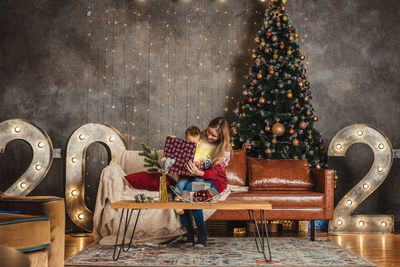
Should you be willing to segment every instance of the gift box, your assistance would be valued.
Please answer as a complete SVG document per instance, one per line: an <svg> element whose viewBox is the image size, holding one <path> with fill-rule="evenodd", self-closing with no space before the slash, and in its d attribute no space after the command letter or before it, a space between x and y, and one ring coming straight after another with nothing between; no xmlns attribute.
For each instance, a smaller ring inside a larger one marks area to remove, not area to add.
<svg viewBox="0 0 400 267"><path fill-rule="evenodd" d="M197 144L183 139L177 138L172 137L168 136L165 143L163 156L170 158L175 159L175 163L171 166L168 172L170 174L184 175L191 176L192 174L187 171L186 167L186 163L194 160L196 148Z"/></svg>

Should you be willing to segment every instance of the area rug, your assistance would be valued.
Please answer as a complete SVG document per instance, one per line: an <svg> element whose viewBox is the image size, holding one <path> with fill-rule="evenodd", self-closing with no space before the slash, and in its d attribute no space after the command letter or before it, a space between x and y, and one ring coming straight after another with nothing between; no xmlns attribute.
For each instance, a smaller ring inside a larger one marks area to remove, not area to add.
<svg viewBox="0 0 400 267"><path fill-rule="evenodd" d="M255 266L266 265L264 260L262 254L258 252L255 245L254 238L244 237L239 238L227 237L212 237L208 239L207 246L202 249L184 247L182 242L173 243L168 245L148 246L132 248L127 252L122 252L117 262L112 260L113 250L113 246L103 246L93 243L83 250L66 261L65 266ZM268 265L285 266L377 266L366 260L360 256L338 245L334 242L326 238L316 240L314 243L307 238L291 237L276 237L270 239L272 258L272 262L267 263Z"/></svg>

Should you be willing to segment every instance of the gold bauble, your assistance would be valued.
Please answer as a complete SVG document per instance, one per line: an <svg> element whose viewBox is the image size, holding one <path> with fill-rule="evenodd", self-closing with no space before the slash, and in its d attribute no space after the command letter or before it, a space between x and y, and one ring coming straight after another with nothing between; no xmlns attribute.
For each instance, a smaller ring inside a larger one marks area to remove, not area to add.
<svg viewBox="0 0 400 267"><path fill-rule="evenodd" d="M230 144L232 148L235 147L235 143L233 142L230 143Z"/></svg>
<svg viewBox="0 0 400 267"><path fill-rule="evenodd" d="M279 56L276 54L275 54L272 56L274 57L272 58L276 60Z"/></svg>
<svg viewBox="0 0 400 267"><path fill-rule="evenodd" d="M315 166L317 170L318 168L318 170L321 169L321 166L318 162Z"/></svg>
<svg viewBox="0 0 400 267"><path fill-rule="evenodd" d="M309 101L309 97L307 96L305 96L304 99L305 102L308 102Z"/></svg>
<svg viewBox="0 0 400 267"><path fill-rule="evenodd" d="M275 123L272 127L272 133L276 135L276 136L280 136L284 134L285 130L285 128L283 124L279 123Z"/></svg>
<svg viewBox="0 0 400 267"><path fill-rule="evenodd" d="M268 125L266 126L265 127L265 131L267 132L271 130L270 126Z"/></svg>
<svg viewBox="0 0 400 267"><path fill-rule="evenodd" d="M303 122L300 123L300 128L303 129L307 128L307 123L303 121Z"/></svg>
<svg viewBox="0 0 400 267"><path fill-rule="evenodd" d="M313 121L318 121L318 116L314 116L313 119Z"/></svg>
<svg viewBox="0 0 400 267"><path fill-rule="evenodd" d="M302 60L306 59L305 58L305 55L301 55L300 58Z"/></svg>
<svg viewBox="0 0 400 267"><path fill-rule="evenodd" d="M299 141L296 137L295 140L294 138L292 142L293 146L299 146Z"/></svg>
<svg viewBox="0 0 400 267"><path fill-rule="evenodd" d="M259 103L263 105L264 103L265 105L266 99L264 97L260 97L259 99Z"/></svg>
<svg viewBox="0 0 400 267"><path fill-rule="evenodd" d="M287 21L288 20L287 16L283 16L282 19L283 21Z"/></svg>
<svg viewBox="0 0 400 267"><path fill-rule="evenodd" d="M294 67L299 67L299 65L296 61L296 63L294 63Z"/></svg>
<svg viewBox="0 0 400 267"><path fill-rule="evenodd" d="M310 83L307 79L305 82L305 86L309 86L310 84Z"/></svg>
<svg viewBox="0 0 400 267"><path fill-rule="evenodd" d="M299 38L299 33L296 32L294 35L295 38Z"/></svg>
<svg viewBox="0 0 400 267"><path fill-rule="evenodd" d="M292 51L290 50L288 50L287 53L287 55L292 55Z"/></svg>
<svg viewBox="0 0 400 267"><path fill-rule="evenodd" d="M257 43L259 42L259 37L257 37L253 40Z"/></svg>
<svg viewBox="0 0 400 267"><path fill-rule="evenodd" d="M264 21L264 25L268 25L270 23L268 21Z"/></svg>
<svg viewBox="0 0 400 267"><path fill-rule="evenodd" d="M260 73L258 73L257 76L258 79L262 79L263 75Z"/></svg>
<svg viewBox="0 0 400 267"><path fill-rule="evenodd" d="M241 115L244 117L246 117L246 114L244 113Z"/></svg>
<svg viewBox="0 0 400 267"><path fill-rule="evenodd" d="M311 140L313 136L311 135L313 134L309 134L308 136L308 140L309 138Z"/></svg>
<svg viewBox="0 0 400 267"><path fill-rule="evenodd" d="M266 154L268 155L272 154L272 150L269 148L268 147L265 151Z"/></svg>
<svg viewBox="0 0 400 267"><path fill-rule="evenodd" d="M293 97L293 93L292 92L288 92L287 94L287 98L291 99Z"/></svg>
<svg viewBox="0 0 400 267"><path fill-rule="evenodd" d="M282 0L282 3L285 4L286 4L286 0Z"/></svg>
<svg viewBox="0 0 400 267"><path fill-rule="evenodd" d="M231 127L231 131L233 135L237 135L237 131L235 127Z"/></svg>
<svg viewBox="0 0 400 267"><path fill-rule="evenodd" d="M252 59L254 59L258 56L255 54L253 54L251 55Z"/></svg>
<svg viewBox="0 0 400 267"><path fill-rule="evenodd" d="M277 144L277 139L273 138L271 142L274 144Z"/></svg>
<svg viewBox="0 0 400 267"><path fill-rule="evenodd" d="M278 41L278 37L276 36L272 36L271 40L274 42L277 42Z"/></svg>
<svg viewBox="0 0 400 267"><path fill-rule="evenodd" d="M242 91L242 95L245 96L249 95L248 94L247 90L243 90L245 91Z"/></svg>
<svg viewBox="0 0 400 267"><path fill-rule="evenodd" d="M291 34L291 36L289 36L289 40L292 41L294 40L294 38Z"/></svg>
<svg viewBox="0 0 400 267"><path fill-rule="evenodd" d="M242 105L241 108L243 110L247 107L244 105Z"/></svg>
<svg viewBox="0 0 400 267"><path fill-rule="evenodd" d="M338 175L335 175L334 178L336 180L338 180Z"/></svg>
<svg viewBox="0 0 400 267"><path fill-rule="evenodd" d="M260 44L263 48L266 44L263 40Z"/></svg>

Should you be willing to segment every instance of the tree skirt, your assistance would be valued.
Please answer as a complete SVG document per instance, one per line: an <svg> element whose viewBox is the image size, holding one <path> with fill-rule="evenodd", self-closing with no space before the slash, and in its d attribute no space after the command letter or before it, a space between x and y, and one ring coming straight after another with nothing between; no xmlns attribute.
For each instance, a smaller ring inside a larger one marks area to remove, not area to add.
<svg viewBox="0 0 400 267"><path fill-rule="evenodd" d="M254 266L265 265L262 254L258 252L255 245L254 238L246 237L237 238L229 237L212 237L208 239L207 247L200 249L192 247L184 247L182 241L167 245L147 246L132 248L127 252L121 252L119 260L115 262L112 258L113 252L113 246L104 246L93 243L85 249L70 258L66 261L65 266L211 266ZM270 265L287 266L377 266L366 260L360 256L340 246L328 239L319 239L312 243L308 238L288 237L276 237L270 239L272 258ZM268 252L266 248L266 256Z"/></svg>

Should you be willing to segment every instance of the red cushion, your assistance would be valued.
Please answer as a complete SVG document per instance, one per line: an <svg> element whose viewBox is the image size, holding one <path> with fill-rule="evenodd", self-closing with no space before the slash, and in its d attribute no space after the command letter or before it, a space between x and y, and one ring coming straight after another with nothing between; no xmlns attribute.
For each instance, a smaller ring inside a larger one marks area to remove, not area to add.
<svg viewBox="0 0 400 267"><path fill-rule="evenodd" d="M134 188L139 189L151 191L159 191L159 185L161 173L157 172L153 173L148 173L144 171L145 172L139 172L127 175L125 177L128 181ZM171 177L167 175L167 187L171 186L170 185L170 184L174 185L175 184L175 180Z"/></svg>

